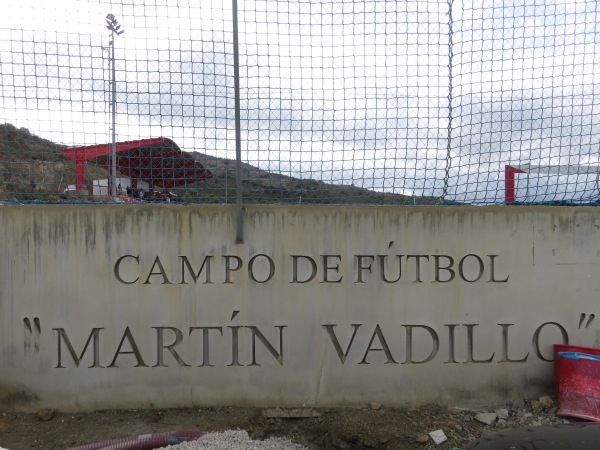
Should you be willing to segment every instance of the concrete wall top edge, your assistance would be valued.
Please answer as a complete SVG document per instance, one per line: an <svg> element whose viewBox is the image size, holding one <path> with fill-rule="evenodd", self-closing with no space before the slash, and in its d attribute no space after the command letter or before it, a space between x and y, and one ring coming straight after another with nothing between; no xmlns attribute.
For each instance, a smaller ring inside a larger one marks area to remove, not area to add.
<svg viewBox="0 0 600 450"><path fill-rule="evenodd" d="M307 211L315 212L332 211L358 211L371 212L375 210L407 212L432 212L439 213L443 212L454 213L460 212L469 213L500 213L504 214L543 213L559 215L583 212L600 214L600 208L593 206L557 206L535 205L530 206L524 205L517 206L495 205L476 206L470 205L461 206L425 205L406 206L402 205L312 205L274 204L244 204L243 208L248 213L289 210L294 212ZM62 212L89 208L101 210L146 211L164 211L175 212L186 211L195 212L199 210L215 213L221 213L223 209L229 209L235 212L236 204L201 204L179 205L149 204L135 205L97 204L16 204L0 203L0 214L14 209L23 210L43 210L47 212L58 211Z"/></svg>

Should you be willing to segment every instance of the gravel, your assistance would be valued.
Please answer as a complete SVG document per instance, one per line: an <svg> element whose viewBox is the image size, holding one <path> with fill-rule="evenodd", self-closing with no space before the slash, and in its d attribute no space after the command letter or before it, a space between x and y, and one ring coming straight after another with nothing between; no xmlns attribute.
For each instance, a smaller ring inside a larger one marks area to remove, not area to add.
<svg viewBox="0 0 600 450"><path fill-rule="evenodd" d="M194 441L188 442L161 448L165 450L256 450L306 450L306 448L283 438L272 437L262 441L252 440L245 430L230 430L220 433L209 433Z"/></svg>

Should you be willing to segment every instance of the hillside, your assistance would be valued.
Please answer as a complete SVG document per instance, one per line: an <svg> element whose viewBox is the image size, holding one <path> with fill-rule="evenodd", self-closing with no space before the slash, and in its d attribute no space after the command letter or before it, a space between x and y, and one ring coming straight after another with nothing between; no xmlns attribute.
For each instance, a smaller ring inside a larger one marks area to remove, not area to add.
<svg viewBox="0 0 600 450"><path fill-rule="evenodd" d="M72 200L61 193L67 185L75 181L75 164L61 153L66 146L55 143L32 134L26 128L17 128L10 124L0 124L0 200L9 201L45 201L56 202ZM106 178L106 171L95 167L86 167L85 177L89 179Z"/></svg>
<svg viewBox="0 0 600 450"><path fill-rule="evenodd" d="M311 204L377 204L428 205L439 204L439 197L416 197L387 193L383 193L351 185L337 185L311 179L302 179L263 170L242 162L243 196L245 202ZM228 202L235 202L235 177L236 161L193 152L189 153L208 168L214 176L214 179L195 185L199 196L224 202L227 191Z"/></svg>
<svg viewBox="0 0 600 450"><path fill-rule="evenodd" d="M67 185L75 183L75 165L71 159L63 157L62 152L66 146L52 142L32 134L25 128L17 128L10 124L0 124L0 201L46 201L55 202L92 200L85 197L72 198L62 193ZM440 199L433 197L414 197L377 192L354 186L328 184L321 181L297 178L263 170L245 163L242 166L243 203L343 204L438 204ZM195 152L188 152L213 174L213 178L173 189L184 203L234 203L236 198L235 173L235 161ZM84 176L88 180L103 179L108 177L107 171L87 163Z"/></svg>

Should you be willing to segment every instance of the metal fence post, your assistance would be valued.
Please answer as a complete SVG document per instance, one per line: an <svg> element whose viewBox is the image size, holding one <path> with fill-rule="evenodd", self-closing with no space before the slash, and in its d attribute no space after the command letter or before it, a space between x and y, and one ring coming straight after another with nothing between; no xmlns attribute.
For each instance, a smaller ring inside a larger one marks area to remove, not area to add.
<svg viewBox="0 0 600 450"><path fill-rule="evenodd" d="M236 144L236 222L236 243L243 243L243 221L242 191L241 168L241 132L240 107L239 60L238 20L237 5L237 0L232 0L233 30L234 64L234 80L235 102L235 122Z"/></svg>

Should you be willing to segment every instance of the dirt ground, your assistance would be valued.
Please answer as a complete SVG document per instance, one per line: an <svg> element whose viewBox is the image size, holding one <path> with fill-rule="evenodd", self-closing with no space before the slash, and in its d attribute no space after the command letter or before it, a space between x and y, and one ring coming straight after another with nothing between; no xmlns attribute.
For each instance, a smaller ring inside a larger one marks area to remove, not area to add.
<svg viewBox="0 0 600 450"><path fill-rule="evenodd" d="M290 410L223 407L139 410L115 410L86 413L66 413L43 409L36 414L0 413L0 446L10 450L61 449L122 437L169 431L197 431L210 432L244 428L253 439L263 439L272 436L284 436L311 449L446 449L463 448L469 442L481 436L520 426L556 423L566 421L556 415L556 408L551 404L541 405L538 400L522 401L495 410L500 416L489 425L479 422L477 413L487 411L493 412L494 408L474 410L428 405L415 408L386 408L377 404L369 405L362 409L338 408L317 408ZM438 446L427 436L429 432L442 429L449 439ZM508 412L507 419L500 418L502 411Z"/></svg>

